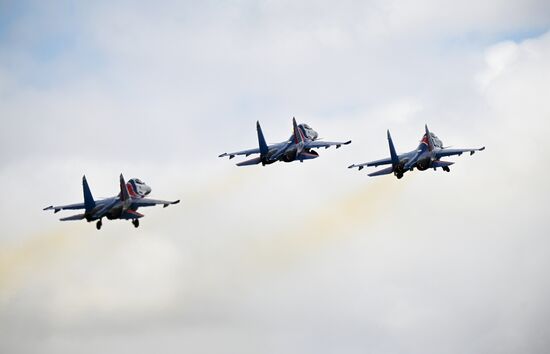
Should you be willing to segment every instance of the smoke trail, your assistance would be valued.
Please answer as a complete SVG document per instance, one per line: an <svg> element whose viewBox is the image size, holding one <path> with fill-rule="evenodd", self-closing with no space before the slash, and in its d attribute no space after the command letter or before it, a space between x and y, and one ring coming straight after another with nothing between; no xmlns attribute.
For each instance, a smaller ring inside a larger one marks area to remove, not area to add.
<svg viewBox="0 0 550 354"><path fill-rule="evenodd" d="M57 264L68 260L63 256L71 255L79 251L77 246L85 243L90 239L83 236L96 235L95 228L90 229L91 224L83 222L71 222L61 224L49 230L30 235L18 235L18 240L25 240L17 245L9 245L3 244L0 250L0 306L4 304L22 287L36 277L44 274ZM187 196L184 202L193 205L207 204L216 198L220 198L239 189L255 176L254 170L247 173L231 169L227 173L217 174L210 178L200 180ZM111 241L112 248L125 247L126 245Z"/></svg>
<svg viewBox="0 0 550 354"><path fill-rule="evenodd" d="M309 252L316 251L321 247L344 239L360 229L367 238L368 227L386 214L388 209L408 182L404 180L397 182L389 178L381 178L376 180L369 180L358 188L322 204L319 208L312 210L308 215L283 226L285 230L281 230L261 239L268 241L259 243L253 248L249 250L248 261L253 264L255 269L276 269L281 265L288 265Z"/></svg>
<svg viewBox="0 0 550 354"><path fill-rule="evenodd" d="M56 230L34 235L30 237L25 237L26 241L21 245L9 247L3 246L0 252L0 306L8 300L16 291L20 287L24 285L25 281L34 275L38 275L37 271L42 272L45 265L55 263L60 256L77 244L79 237L71 237L69 230L62 231Z"/></svg>
<svg viewBox="0 0 550 354"><path fill-rule="evenodd" d="M259 171L255 169L242 170L242 169L233 168L222 174L216 173L214 177L207 177L204 179L200 180L198 184L191 186L190 190L186 191L186 202L194 205L207 203L211 201L232 193L247 185L247 183L257 178Z"/></svg>

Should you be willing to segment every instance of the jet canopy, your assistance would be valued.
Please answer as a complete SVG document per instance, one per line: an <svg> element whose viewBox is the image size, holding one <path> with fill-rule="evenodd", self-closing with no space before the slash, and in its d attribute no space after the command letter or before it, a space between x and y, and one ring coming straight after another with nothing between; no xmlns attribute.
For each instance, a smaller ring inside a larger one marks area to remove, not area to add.
<svg viewBox="0 0 550 354"><path fill-rule="evenodd" d="M439 148L443 148L443 144L441 140L432 132L430 132L430 135L434 146Z"/></svg>
<svg viewBox="0 0 550 354"><path fill-rule="evenodd" d="M128 180L127 185L129 189L130 191L130 189L136 194L142 197L147 196L145 195L151 194L150 193L152 189L141 180L138 178L133 178Z"/></svg>
<svg viewBox="0 0 550 354"><path fill-rule="evenodd" d="M441 148L443 148L443 144L442 142L434 133L430 132L431 143L432 142L434 146L434 147ZM427 145L429 144L428 141L427 135L425 134L424 134L422 139L421 142Z"/></svg>
<svg viewBox="0 0 550 354"><path fill-rule="evenodd" d="M298 126L303 132L306 137L307 138L311 140L316 140L318 137L318 133L309 126L308 124L302 123L303 124L299 124Z"/></svg>

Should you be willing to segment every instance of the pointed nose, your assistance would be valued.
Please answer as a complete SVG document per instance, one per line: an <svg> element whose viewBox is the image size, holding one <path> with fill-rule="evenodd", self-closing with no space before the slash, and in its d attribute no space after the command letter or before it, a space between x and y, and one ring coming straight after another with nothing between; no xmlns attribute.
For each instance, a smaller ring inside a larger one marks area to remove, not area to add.
<svg viewBox="0 0 550 354"><path fill-rule="evenodd" d="M312 140L316 140L318 138L318 134L315 130L311 129L310 132L311 137L310 135L310 137Z"/></svg>
<svg viewBox="0 0 550 354"><path fill-rule="evenodd" d="M151 187L150 187L147 185L144 186L145 194L146 195L150 194L151 190L152 190Z"/></svg>

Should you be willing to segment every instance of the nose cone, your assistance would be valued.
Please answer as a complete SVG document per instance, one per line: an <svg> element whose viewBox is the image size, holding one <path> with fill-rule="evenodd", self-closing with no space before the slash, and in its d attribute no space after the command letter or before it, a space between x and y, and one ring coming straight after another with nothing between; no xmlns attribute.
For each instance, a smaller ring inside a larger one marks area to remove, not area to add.
<svg viewBox="0 0 550 354"><path fill-rule="evenodd" d="M312 135L313 135L312 139L315 140L318 138L318 133L316 131L312 130Z"/></svg>
<svg viewBox="0 0 550 354"><path fill-rule="evenodd" d="M150 186L146 185L144 187L144 193L145 195L149 195L152 190Z"/></svg>

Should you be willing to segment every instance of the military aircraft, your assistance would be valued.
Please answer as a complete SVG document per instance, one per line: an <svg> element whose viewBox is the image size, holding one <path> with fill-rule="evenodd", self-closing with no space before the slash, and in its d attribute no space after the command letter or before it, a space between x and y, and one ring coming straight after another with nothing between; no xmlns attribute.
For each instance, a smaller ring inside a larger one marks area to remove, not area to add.
<svg viewBox="0 0 550 354"><path fill-rule="evenodd" d="M443 143L436 135L429 131L428 126L425 124L425 133L416 150L411 151L400 155L398 155L394 146L389 130L387 132L390 154L389 158L374 161L361 164L353 164L347 168L353 168L357 167L360 170L366 167L392 164L391 166L375 172L368 174L368 176L376 176L389 174L393 173L398 179L402 179L404 172L411 171L415 168L421 171L431 168L435 169L440 168L447 172L451 172L449 167L455 162L442 161L440 158L455 155L460 155L468 151L472 155L477 151L483 151L485 147L469 149L454 149L443 147Z"/></svg>
<svg viewBox="0 0 550 354"><path fill-rule="evenodd" d="M97 220L96 227L99 230L102 226L102 218L105 217L110 220L117 219L131 220L135 228L139 227L139 218L145 216L137 212L137 208L162 204L164 208L171 204L177 204L181 200L169 201L150 199L145 197L151 192L151 188L139 179L135 178L131 179L126 183L122 174L120 176L120 192L118 196L99 200L94 200L89 187L85 175L82 180L84 199L84 203L79 203L61 206L48 206L42 210L54 210L55 214L61 210L71 210L84 209L84 213L71 216L59 219L62 221L86 219L89 222Z"/></svg>
<svg viewBox="0 0 550 354"><path fill-rule="evenodd" d="M259 164L265 165L273 163L277 161L291 162L297 160L301 162L319 157L318 153L311 149L334 146L338 148L342 145L350 144L351 140L344 142L327 142L318 140L318 133L306 124L297 124L295 118L293 118L293 135L286 141L270 145L267 144L265 139L259 122L257 122L257 132L259 147L252 149L229 153L222 153L219 157L229 156L229 160L233 158L237 155L243 155L247 156L259 153L259 156L236 164L238 166L243 166Z"/></svg>

